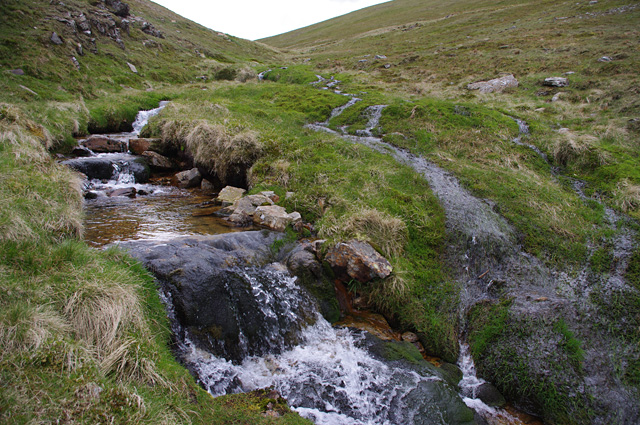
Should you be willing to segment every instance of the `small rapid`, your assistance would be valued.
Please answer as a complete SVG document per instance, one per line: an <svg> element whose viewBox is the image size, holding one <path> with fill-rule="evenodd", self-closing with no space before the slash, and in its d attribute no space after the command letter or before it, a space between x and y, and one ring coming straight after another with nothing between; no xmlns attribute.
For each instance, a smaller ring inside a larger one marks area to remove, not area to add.
<svg viewBox="0 0 640 425"><path fill-rule="evenodd" d="M289 405L302 416L322 425L350 425L436 424L466 423L463 404L452 387L427 368L413 367L407 362L390 362L379 355L385 351L380 341L364 332L345 328L333 328L320 314L315 307L308 304L309 297L291 276L278 265L270 265L263 269L248 268L237 272L250 284L254 295L261 306L256 313L272 325L260 331L261 341L241 340L240 345L260 344L262 353L258 355L248 355L240 361L233 361L199 348L198 338L180 324L176 317L172 293L164 292L162 297L168 306L174 333L178 338L178 356L197 377L202 386L215 396L272 387L288 401ZM282 341L296 341L287 348ZM292 323L304 324L296 327Z"/></svg>

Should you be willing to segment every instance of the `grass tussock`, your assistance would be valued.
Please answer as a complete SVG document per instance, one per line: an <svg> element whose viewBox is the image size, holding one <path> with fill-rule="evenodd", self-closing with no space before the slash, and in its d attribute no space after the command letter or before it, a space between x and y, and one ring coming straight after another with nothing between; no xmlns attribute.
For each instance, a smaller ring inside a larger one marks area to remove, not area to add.
<svg viewBox="0 0 640 425"><path fill-rule="evenodd" d="M196 165L203 167L224 181L236 174L243 174L260 156L262 152L262 145L259 141L257 132L241 128L231 128L223 124L213 124L205 120L192 121L176 120L167 120L161 124L161 135L163 142L169 149L180 150L185 150L191 154ZM216 110L224 115L226 110L221 108Z"/></svg>
<svg viewBox="0 0 640 425"><path fill-rule="evenodd" d="M563 166L568 166L587 167L593 169L599 166L605 165L609 162L606 153L595 148L597 138L587 135L578 135L569 131L564 131L555 141L555 145L553 149L553 155L557 163Z"/></svg>
<svg viewBox="0 0 640 425"><path fill-rule="evenodd" d="M362 209L354 211L348 215L334 221L332 225L324 226L321 230L321 236L347 240L353 238L369 242L387 257L395 257L403 254L405 245L408 241L408 230L406 225L402 219L393 216L385 212L370 208L362 208Z"/></svg>
<svg viewBox="0 0 640 425"><path fill-rule="evenodd" d="M637 212L640 208L640 185L634 184L626 179L619 182L614 193L614 203L618 208L626 213Z"/></svg>

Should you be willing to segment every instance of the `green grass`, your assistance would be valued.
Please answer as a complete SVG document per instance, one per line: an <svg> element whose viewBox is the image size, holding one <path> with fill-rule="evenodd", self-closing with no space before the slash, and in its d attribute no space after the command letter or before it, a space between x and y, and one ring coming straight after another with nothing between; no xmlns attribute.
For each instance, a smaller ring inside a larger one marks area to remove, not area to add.
<svg viewBox="0 0 640 425"><path fill-rule="evenodd" d="M281 419L263 418L262 400L249 394L214 399L197 385L192 377L175 359L170 349L170 331L165 309L159 298L155 282L143 266L116 250L96 251L81 241L81 199L75 176L66 168L55 163L45 149L56 145L55 132L63 132L69 125L52 126L51 131L29 119L26 112L15 106L1 105L0 161L3 171L0 175L2 207L0 218L0 299L0 413L2 423L49 423L61 420L77 423L228 423L235 421L258 423L309 423L295 414L286 412ZM69 108L63 105L36 105L38 111L66 111L65 121L86 120L87 108ZM46 113L43 122L51 118ZM140 101L133 96L131 103Z"/></svg>

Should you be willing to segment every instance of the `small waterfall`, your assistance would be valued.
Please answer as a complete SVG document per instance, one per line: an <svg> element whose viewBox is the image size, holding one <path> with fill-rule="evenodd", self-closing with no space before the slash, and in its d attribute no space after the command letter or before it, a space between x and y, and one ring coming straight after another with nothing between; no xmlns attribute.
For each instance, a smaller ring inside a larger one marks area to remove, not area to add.
<svg viewBox="0 0 640 425"><path fill-rule="evenodd" d="M376 339L361 331L332 327L307 300L306 292L299 287L294 277L272 265L262 269L246 269L240 273L251 285L251 290L259 304L258 310L238 314L258 314L260 321L272 322L263 342L250 344L261 344L265 348L260 355L250 355L251 350L247 350L242 362L230 361L199 348L196 337L178 323L172 302L172 294L165 292L163 298L168 307L174 333L178 338L178 355L206 389L215 396L272 387L279 392L298 413L318 424L333 425L413 424L456 423L456 420L442 420L443 416L451 419L464 405L452 389L439 378L424 370L420 372L407 367L389 365L369 351L372 344L379 344ZM291 325L297 323L296 344L284 349L280 341L285 333L292 333Z"/></svg>
<svg viewBox="0 0 640 425"><path fill-rule="evenodd" d="M264 78L266 74L272 71L272 69L268 69L264 71L259 73L258 76L259 81L264 81Z"/></svg>
<svg viewBox="0 0 640 425"><path fill-rule="evenodd" d="M381 118L383 110L388 105L375 105L367 108L365 111L370 117L368 122L364 130L359 130L355 133L359 136L364 137L373 137L372 130L379 126L379 122Z"/></svg>
<svg viewBox="0 0 640 425"><path fill-rule="evenodd" d="M159 103L159 107L151 110L139 111L137 115L135 120L132 125L133 128L132 137L139 135L142 129L148 122L150 118L160 113L160 111L170 102L166 101L162 101Z"/></svg>
<svg viewBox="0 0 640 425"><path fill-rule="evenodd" d="M529 126L525 121L511 117L518 124L519 130L519 134L512 141L516 144L520 146L526 147L530 149L540 156L546 163L550 165L550 163L546 154L542 152L539 148L534 145L522 142L522 139L530 134ZM557 174L558 170L554 167L552 167L552 173Z"/></svg>

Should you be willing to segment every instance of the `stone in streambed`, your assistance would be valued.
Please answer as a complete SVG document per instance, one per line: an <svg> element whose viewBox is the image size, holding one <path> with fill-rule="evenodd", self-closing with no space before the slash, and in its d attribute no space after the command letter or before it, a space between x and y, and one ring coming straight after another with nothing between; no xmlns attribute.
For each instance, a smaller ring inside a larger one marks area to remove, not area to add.
<svg viewBox="0 0 640 425"><path fill-rule="evenodd" d="M114 167L112 162L107 159L101 158L77 158L61 162L63 164L68 166L74 170L83 174L90 180L96 179L101 180L107 180L111 179L114 173Z"/></svg>
<svg viewBox="0 0 640 425"><path fill-rule="evenodd" d="M390 263L382 256L368 243L356 240L353 240L346 243L339 243L330 249L324 259L329 263L338 278L346 281L354 279L364 283L376 278L384 279L390 275L393 269Z"/></svg>
<svg viewBox="0 0 640 425"><path fill-rule="evenodd" d="M172 161L166 157L156 152L152 151L145 151L141 154L147 161L150 167L153 169L161 171L166 171L174 169L175 167Z"/></svg>
<svg viewBox="0 0 640 425"><path fill-rule="evenodd" d="M86 139L81 141L80 144L85 147L97 153L123 153L127 151L126 143L120 140L110 138L105 136L97 135L93 135Z"/></svg>
<svg viewBox="0 0 640 425"><path fill-rule="evenodd" d="M237 201L242 198L246 190L244 189L231 186L227 186L221 190L217 198L218 202L219 202L224 206L232 205Z"/></svg>
<svg viewBox="0 0 640 425"><path fill-rule="evenodd" d="M149 150L151 145L151 141L156 139L138 138L133 138L129 140L129 151L134 154L138 155L142 155L144 152Z"/></svg>
<svg viewBox="0 0 640 425"><path fill-rule="evenodd" d="M130 187L128 188L117 189L108 193L108 197L112 197L124 196L132 198L136 197L137 191L135 187Z"/></svg>
<svg viewBox="0 0 640 425"><path fill-rule="evenodd" d="M173 180L176 185L181 188L190 188L199 186L202 179L202 176L197 168L193 168L189 170L177 173L174 177Z"/></svg>
<svg viewBox="0 0 640 425"><path fill-rule="evenodd" d="M234 212L228 217L228 221L238 226L245 227L253 224L253 217L257 207L272 205L273 203L270 199L262 195L249 195L238 200L230 207Z"/></svg>
<svg viewBox="0 0 640 425"><path fill-rule="evenodd" d="M277 231L284 231L289 223L293 220L283 207L275 205L269 206L261 206L256 209L253 215L253 222Z"/></svg>
<svg viewBox="0 0 640 425"><path fill-rule="evenodd" d="M496 387L489 383L485 382L479 387L475 391L475 396L489 406L494 407L503 407L506 403L506 401L502 394L498 391Z"/></svg>
<svg viewBox="0 0 640 425"><path fill-rule="evenodd" d="M83 146L75 146L71 152L71 154L75 156L76 157L90 157L94 155L92 151L89 149Z"/></svg>

